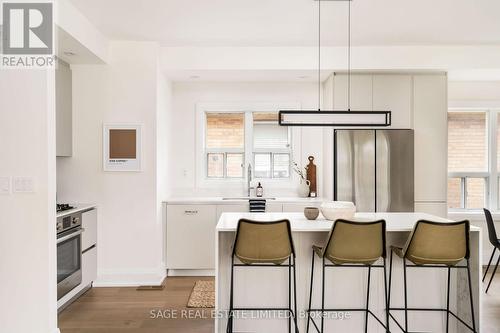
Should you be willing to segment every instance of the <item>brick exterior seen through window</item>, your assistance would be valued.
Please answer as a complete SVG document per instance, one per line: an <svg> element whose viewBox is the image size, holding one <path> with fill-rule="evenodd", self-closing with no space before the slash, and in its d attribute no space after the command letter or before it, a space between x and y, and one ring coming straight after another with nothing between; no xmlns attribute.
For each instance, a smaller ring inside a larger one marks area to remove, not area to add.
<svg viewBox="0 0 500 333"><path fill-rule="evenodd" d="M450 112L448 115L448 172L457 172L461 173L476 172L488 172L488 143L487 116L485 112ZM485 191L486 183L484 178L468 178L466 182L467 193L466 204L466 208L482 208L485 204ZM462 192L461 191L461 178L454 178L448 180L448 206L451 208L460 208Z"/></svg>

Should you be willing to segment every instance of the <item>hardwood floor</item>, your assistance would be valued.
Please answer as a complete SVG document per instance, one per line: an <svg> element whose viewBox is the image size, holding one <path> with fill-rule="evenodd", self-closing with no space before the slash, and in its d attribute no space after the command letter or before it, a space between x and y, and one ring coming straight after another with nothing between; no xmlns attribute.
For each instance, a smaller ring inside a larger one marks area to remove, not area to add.
<svg viewBox="0 0 500 333"><path fill-rule="evenodd" d="M62 333L163 333L167 332L214 333L214 323L210 316L211 310L203 310L191 312L192 319L182 318L188 315L186 305L194 283L198 280L210 280L210 277L171 277L166 280L165 288L160 291L138 291L134 288L93 288L62 312L59 316L59 327ZM500 276L498 273L488 293L483 295L483 308L482 333L500 333ZM162 318L162 316L172 314L174 309L178 318L174 319ZM483 290L485 288L490 275L488 274ZM156 318L152 318L151 311L153 310ZM207 318L198 318L202 316Z"/></svg>
<svg viewBox="0 0 500 333"><path fill-rule="evenodd" d="M62 333L158 333L173 332L214 333L214 321L210 319L211 309L187 309L186 305L192 288L197 280L210 280L210 277L171 277L166 279L165 288L160 291L138 291L134 288L93 288L59 314L59 327ZM170 319L164 317L174 314L177 318Z"/></svg>
<svg viewBox="0 0 500 333"><path fill-rule="evenodd" d="M495 277L487 294L483 293L482 304L482 312L483 310L482 319L482 332L487 333L500 333L500 272L497 273ZM490 278L494 267L491 267L489 273L486 277L485 281L483 284L483 291L485 290Z"/></svg>

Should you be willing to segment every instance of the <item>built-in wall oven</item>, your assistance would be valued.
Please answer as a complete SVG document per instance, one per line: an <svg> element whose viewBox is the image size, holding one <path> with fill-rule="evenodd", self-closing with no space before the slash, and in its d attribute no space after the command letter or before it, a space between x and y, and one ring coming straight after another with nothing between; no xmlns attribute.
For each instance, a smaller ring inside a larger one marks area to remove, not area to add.
<svg viewBox="0 0 500 333"><path fill-rule="evenodd" d="M81 213L75 213L57 218L57 298L58 300L80 284L82 281L82 256L81 252L82 242L81 238L83 230L81 223Z"/></svg>

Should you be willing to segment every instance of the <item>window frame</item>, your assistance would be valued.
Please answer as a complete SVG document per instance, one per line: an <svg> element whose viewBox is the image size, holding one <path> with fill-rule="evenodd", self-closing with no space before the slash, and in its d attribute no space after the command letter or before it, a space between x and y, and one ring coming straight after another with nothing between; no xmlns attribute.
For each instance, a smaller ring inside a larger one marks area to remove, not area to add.
<svg viewBox="0 0 500 333"><path fill-rule="evenodd" d="M461 201L461 208L447 208L449 212L468 212L481 210L478 208L467 208L467 178L483 178L485 183L484 204L485 208L498 210L500 207L498 189L499 191L498 182L491 181L499 178L497 160L497 137L499 128L498 123L500 109L479 107L480 108L466 107L455 107L448 109L448 113L480 112L486 114L487 148L487 171L483 172L448 172L448 179L457 178L461 178L461 191L460 195ZM447 131L448 129L448 121L447 123Z"/></svg>
<svg viewBox="0 0 500 333"><path fill-rule="evenodd" d="M222 186L225 188L246 188L248 165L250 164L254 171L254 153L260 151L254 151L253 146L253 120L252 113L257 112L277 112L281 109L296 109L302 106L298 103L197 103L196 108L196 147L195 164L196 174L195 183L197 188L214 188ZM242 178L222 178L208 177L207 161L208 153L227 153L230 149L210 149L210 152L206 147L206 114L211 112L218 113L245 113L244 124L245 128L244 133L244 139L243 158L244 162ZM286 178L253 178L252 182L263 182L267 188L292 188L296 186L297 177L293 172L290 166L290 177ZM301 134L298 128L289 127L288 131L290 148L286 151L290 156L290 164L294 160L294 156L301 156L300 146ZM266 150L265 153L279 153L278 150ZM284 152L281 148L280 152Z"/></svg>

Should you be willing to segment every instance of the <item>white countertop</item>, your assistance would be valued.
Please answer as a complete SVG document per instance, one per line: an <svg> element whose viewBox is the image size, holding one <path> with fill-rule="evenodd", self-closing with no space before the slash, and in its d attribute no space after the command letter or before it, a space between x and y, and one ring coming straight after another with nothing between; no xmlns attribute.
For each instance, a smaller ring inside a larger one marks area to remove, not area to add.
<svg viewBox="0 0 500 333"><path fill-rule="evenodd" d="M56 214L56 216L57 218L75 213L81 212L93 209L97 207L95 204L69 204L75 208L72 209L63 211Z"/></svg>
<svg viewBox="0 0 500 333"><path fill-rule="evenodd" d="M237 226L239 219L244 218L252 220L265 221L271 221L283 219L290 219L291 227L293 232L325 232L330 231L333 221L326 220L321 215L317 220L311 221L306 219L302 213L223 213L220 218L216 227L217 232L232 232L236 231ZM354 220L371 221L382 219L386 220L386 230L389 232L404 232L411 231L415 223L419 220L429 220L437 222L452 222L450 220L423 213L364 213L360 212L355 214ZM478 231L481 229L471 225L471 231Z"/></svg>
<svg viewBox="0 0 500 333"><path fill-rule="evenodd" d="M246 202L250 199L267 199L267 203L304 203L319 204L326 200L322 198L311 198L289 197L265 197L261 198L255 197L246 198L243 196L228 196L226 197L173 197L168 199L163 203L172 204L241 204Z"/></svg>

